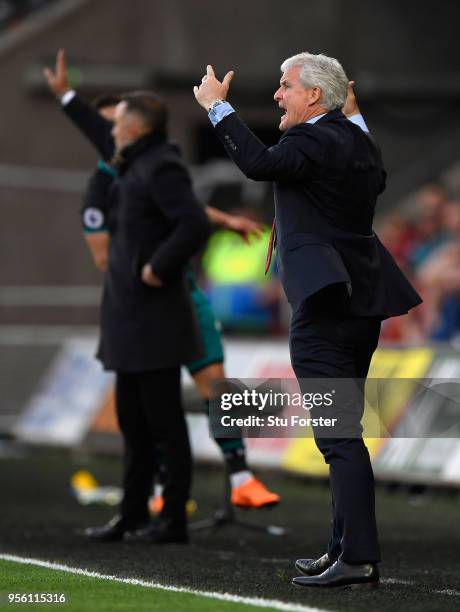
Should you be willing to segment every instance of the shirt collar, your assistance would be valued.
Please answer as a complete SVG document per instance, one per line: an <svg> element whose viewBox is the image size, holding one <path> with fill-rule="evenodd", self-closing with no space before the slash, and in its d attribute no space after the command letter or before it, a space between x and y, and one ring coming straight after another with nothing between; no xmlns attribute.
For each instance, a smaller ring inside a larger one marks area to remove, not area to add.
<svg viewBox="0 0 460 612"><path fill-rule="evenodd" d="M313 124L317 122L320 119L326 115L328 113L323 113L321 114L316 116L306 121L305 123Z"/></svg>

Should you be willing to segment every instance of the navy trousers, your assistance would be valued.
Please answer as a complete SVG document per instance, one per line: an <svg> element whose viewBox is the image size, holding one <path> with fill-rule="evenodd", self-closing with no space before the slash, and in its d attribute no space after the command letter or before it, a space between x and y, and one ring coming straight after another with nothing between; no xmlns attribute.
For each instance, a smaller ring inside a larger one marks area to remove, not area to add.
<svg viewBox="0 0 460 612"><path fill-rule="evenodd" d="M332 502L332 532L327 552L331 558L339 558L350 564L372 563L381 560L375 514L374 478L368 451L362 439L360 422L364 408L363 388L373 353L377 347L381 323L380 319L352 316L347 310L347 303L342 294L328 290L311 300L307 300L294 310L290 330L290 348L292 365L302 392L309 391L308 379L343 379L343 388L354 386L355 393L345 393L348 406L340 405L340 393L337 406L324 416L338 416L339 428L327 435L324 428L314 430L315 442L329 467ZM318 416L322 413L319 408L312 416Z"/></svg>

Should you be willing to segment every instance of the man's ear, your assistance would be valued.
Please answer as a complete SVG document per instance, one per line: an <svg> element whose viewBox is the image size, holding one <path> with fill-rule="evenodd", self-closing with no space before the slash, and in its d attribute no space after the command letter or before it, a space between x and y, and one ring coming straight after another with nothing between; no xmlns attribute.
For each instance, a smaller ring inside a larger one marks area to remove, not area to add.
<svg viewBox="0 0 460 612"><path fill-rule="evenodd" d="M318 87L313 87L311 91L311 104L315 104L319 102L321 97L321 89Z"/></svg>

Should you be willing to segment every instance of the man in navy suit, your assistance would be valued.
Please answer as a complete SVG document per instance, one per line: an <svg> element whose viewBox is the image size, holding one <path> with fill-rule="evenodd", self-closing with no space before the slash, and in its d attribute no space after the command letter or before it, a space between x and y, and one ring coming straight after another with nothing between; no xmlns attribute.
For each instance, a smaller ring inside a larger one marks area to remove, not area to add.
<svg viewBox="0 0 460 612"><path fill-rule="evenodd" d="M277 145L267 148L250 130L226 100L233 72L227 73L222 82L218 81L211 66L194 92L197 100L208 112L217 135L236 164L250 179L274 182L275 220L266 266L268 270L275 243L281 280L293 312L290 330L290 348L292 365L302 390L307 390L310 379L342 379L343 399L327 416L337 417L337 427L328 433L324 428L314 430L316 444L329 465L332 494L332 532L327 553L318 559L299 559L295 567L304 575L293 580L294 585L306 587L333 587L347 585L378 586L380 553L375 516L374 479L368 451L362 439L360 422L364 408L362 390L373 353L378 343L381 320L404 314L422 301L373 232L372 225L377 196L384 190L386 176L378 149L360 116L353 123L341 112L347 97L348 79L338 60L319 54L301 53L286 60L281 66L282 76L274 98L282 111L279 128L284 134ZM361 393L349 393L353 381Z"/></svg>

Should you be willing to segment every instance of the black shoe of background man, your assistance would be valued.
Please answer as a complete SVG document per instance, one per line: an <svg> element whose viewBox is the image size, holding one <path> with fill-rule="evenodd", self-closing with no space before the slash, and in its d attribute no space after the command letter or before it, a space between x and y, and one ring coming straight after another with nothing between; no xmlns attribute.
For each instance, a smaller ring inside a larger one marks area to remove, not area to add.
<svg viewBox="0 0 460 612"><path fill-rule="evenodd" d="M160 517L147 526L131 532L126 536L126 540L133 542L133 541L144 542L154 544L160 544L179 543L186 544L189 540L187 526L186 522L173 520L169 518Z"/></svg>
<svg viewBox="0 0 460 612"><path fill-rule="evenodd" d="M122 540L127 533L143 527L147 524L148 519L136 522L128 521L120 515L115 515L106 525L98 527L91 527L84 530L84 535L92 539L102 542L113 542Z"/></svg>
<svg viewBox="0 0 460 612"><path fill-rule="evenodd" d="M330 558L327 552L321 557L317 559L298 559L295 564L296 569L305 575L310 576L314 576L318 575L322 573L332 565L337 559Z"/></svg>
<svg viewBox="0 0 460 612"><path fill-rule="evenodd" d="M344 562L339 559L321 574L316 576L302 576L294 578L292 582L295 586L304 587L317 587L322 588L345 587L349 586L353 588L357 587L376 588L379 584L379 572L376 564L351 565Z"/></svg>

